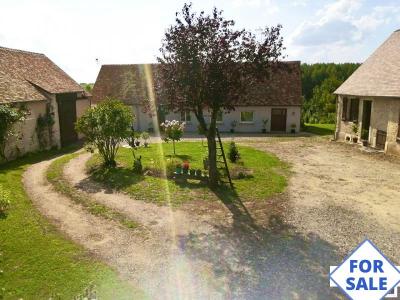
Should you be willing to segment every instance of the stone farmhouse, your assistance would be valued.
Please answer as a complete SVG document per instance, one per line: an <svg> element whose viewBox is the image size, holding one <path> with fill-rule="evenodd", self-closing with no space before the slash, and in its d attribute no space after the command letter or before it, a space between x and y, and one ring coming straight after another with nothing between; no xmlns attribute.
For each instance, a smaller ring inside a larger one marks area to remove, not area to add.
<svg viewBox="0 0 400 300"><path fill-rule="evenodd" d="M400 155L400 30L396 30L334 93L338 95L337 102L337 123L335 135L335 139L342 140L362 142L366 145L385 151L387 153Z"/></svg>
<svg viewBox="0 0 400 300"><path fill-rule="evenodd" d="M264 127L266 132L298 132L300 128L300 121L302 101L301 90L301 80L300 61L284 62L286 67L274 72L266 85L259 85L252 87L248 95L235 105L235 110L230 112L221 112L218 121L218 127L221 132L228 132L234 127L235 132L261 133ZM145 112L144 104L148 99L148 88L145 76L145 65L139 64L129 64L125 65L103 65L99 73L92 92L93 98L93 105L109 97L116 98L131 106L136 116L135 125L136 130L143 131L152 129L153 125L151 116ZM159 118L160 122L174 119L186 122L186 132L198 132L198 123L193 113L187 112L174 113L158 109L164 113ZM154 79L157 75L157 64L147 65L150 69ZM158 108L162 107L163 99L156 99ZM205 111L205 116L209 116L209 112Z"/></svg>

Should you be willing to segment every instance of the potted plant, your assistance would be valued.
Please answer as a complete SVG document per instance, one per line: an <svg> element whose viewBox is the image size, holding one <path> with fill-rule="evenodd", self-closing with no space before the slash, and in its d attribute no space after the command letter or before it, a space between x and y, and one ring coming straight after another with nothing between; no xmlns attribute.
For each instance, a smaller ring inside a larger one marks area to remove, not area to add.
<svg viewBox="0 0 400 300"><path fill-rule="evenodd" d="M233 133L235 132L235 129L237 125L237 121L235 120L234 120L230 123L231 127L230 132Z"/></svg>
<svg viewBox="0 0 400 300"><path fill-rule="evenodd" d="M353 143L357 143L358 141L358 135L357 137L358 129L358 124L356 123L354 123L352 127L352 130L355 135L352 138Z"/></svg>
<svg viewBox="0 0 400 300"><path fill-rule="evenodd" d="M190 173L191 176L195 176L196 174L196 170L194 169L190 169L189 173Z"/></svg>
<svg viewBox="0 0 400 300"><path fill-rule="evenodd" d="M141 135L141 137L144 141L144 146L147 148L149 144L148 141L148 140L150 137L149 133L146 131L144 131Z"/></svg>
<svg viewBox="0 0 400 300"><path fill-rule="evenodd" d="M182 166L183 174L188 174L189 172L189 167L190 169L189 161L188 163L187 161L183 163Z"/></svg>
<svg viewBox="0 0 400 300"><path fill-rule="evenodd" d="M180 163L176 165L176 168L175 173L177 174L181 174L182 172L182 166Z"/></svg>
<svg viewBox="0 0 400 300"><path fill-rule="evenodd" d="M368 146L368 139L369 131L365 129L362 129L361 133L361 137L362 143L364 147Z"/></svg>
<svg viewBox="0 0 400 300"><path fill-rule="evenodd" d="M292 123L291 126L291 133L294 134L296 133L296 127L297 127L295 123Z"/></svg>
<svg viewBox="0 0 400 300"><path fill-rule="evenodd" d="M262 131L262 133L266 133L267 131L267 125L269 121L269 119L263 119L262 122L263 126Z"/></svg>

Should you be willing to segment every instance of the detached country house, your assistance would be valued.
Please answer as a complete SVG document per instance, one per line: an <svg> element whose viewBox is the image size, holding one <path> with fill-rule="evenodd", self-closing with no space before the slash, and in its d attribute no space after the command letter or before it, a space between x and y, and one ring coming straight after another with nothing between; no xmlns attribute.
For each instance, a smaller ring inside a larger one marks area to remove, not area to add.
<svg viewBox="0 0 400 300"><path fill-rule="evenodd" d="M252 87L248 96L235 105L235 111L220 114L217 127L222 131L230 131L233 127L236 132L261 132L265 126L267 132L284 132L299 131L302 100L301 93L301 79L300 62L285 62L286 68L273 73L267 85L259 85ZM148 97L148 93L144 69L145 65L135 64L131 65L102 65L92 92L94 105L108 97L112 97L121 100L127 105L131 106L136 116L135 128L140 131L151 130L153 126L151 117L146 113L144 104ZM198 123L194 115L190 112L172 113L162 109L163 99L156 99L158 107L160 121L176 119L186 122L186 131L197 132L198 128ZM147 65L152 69L153 78L157 77L157 64ZM210 115L206 110L205 115Z"/></svg>
<svg viewBox="0 0 400 300"><path fill-rule="evenodd" d="M337 108L337 124L335 138L341 140L351 140L355 136L358 141L364 141L373 147L384 150L386 153L400 155L400 30L396 30L336 91L334 93L338 95ZM354 128L359 129L355 132Z"/></svg>
<svg viewBox="0 0 400 300"><path fill-rule="evenodd" d="M36 151L42 148L59 147L67 145L76 141L78 137L73 126L76 120L90 104L88 96L77 82L75 81L43 54L36 53L0 47L0 104L11 104L15 106L22 107L28 111L28 115L25 121L16 125L18 138L10 141L6 148L6 155L10 158L29 152ZM53 120L52 128L45 131L44 136L38 132L38 118L50 116Z"/></svg>

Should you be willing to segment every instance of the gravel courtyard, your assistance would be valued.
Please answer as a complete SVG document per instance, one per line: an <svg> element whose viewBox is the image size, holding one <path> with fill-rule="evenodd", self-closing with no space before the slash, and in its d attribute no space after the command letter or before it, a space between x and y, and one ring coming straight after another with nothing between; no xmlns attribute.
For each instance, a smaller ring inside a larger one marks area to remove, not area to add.
<svg viewBox="0 0 400 300"><path fill-rule="evenodd" d="M390 159L379 154L366 154L351 146L329 141L325 138L305 137L290 138L240 137L236 141L274 154L291 165L291 173L288 188L284 193L263 201L249 202L234 201L225 203L214 201L205 202L200 200L187 203L176 209L149 204L103 188L90 181L83 165L90 155L84 154L70 161L63 172L74 187L87 194L95 201L111 207L141 223L144 229L142 233L127 230L113 223L92 215L65 197L57 194L45 179L45 171L50 162L42 162L31 167L25 174L25 188L40 211L51 219L65 234L116 269L122 277L143 289L153 299L265 299L265 294L270 299L331 299L344 298L337 289L329 288L328 276L329 266L339 264L346 254L367 237L377 244L395 263L399 263L400 221L400 164L398 159Z"/></svg>
<svg viewBox="0 0 400 300"><path fill-rule="evenodd" d="M256 141L247 144L262 150L274 153L281 159L290 163L293 171L287 192L289 206L286 212L285 219L299 231L314 234L327 241L337 246L342 253L347 253L366 237L370 239L396 262L400 263L400 196L400 159L386 156L382 154L373 154L360 151L358 146L353 146L318 138L306 138L284 139L270 139L268 143Z"/></svg>

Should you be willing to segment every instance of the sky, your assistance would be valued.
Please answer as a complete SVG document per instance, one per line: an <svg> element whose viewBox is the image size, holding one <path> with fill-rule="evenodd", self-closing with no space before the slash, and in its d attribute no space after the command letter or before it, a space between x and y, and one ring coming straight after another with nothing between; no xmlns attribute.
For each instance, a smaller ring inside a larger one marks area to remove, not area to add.
<svg viewBox="0 0 400 300"><path fill-rule="evenodd" d="M0 46L42 53L46 55L78 82L95 82L101 64L155 63L166 28L174 23L176 11L181 9L186 0L114 0L110 1L92 0L0 0ZM341 0L335 1L323 0L192 0L195 11L210 11L214 6L224 11L225 18L235 20L237 28L244 28L256 32L261 28L281 24L287 60L300 60L307 63L324 62L362 62L394 31L400 28L400 0Z"/></svg>

